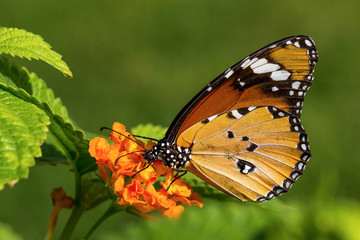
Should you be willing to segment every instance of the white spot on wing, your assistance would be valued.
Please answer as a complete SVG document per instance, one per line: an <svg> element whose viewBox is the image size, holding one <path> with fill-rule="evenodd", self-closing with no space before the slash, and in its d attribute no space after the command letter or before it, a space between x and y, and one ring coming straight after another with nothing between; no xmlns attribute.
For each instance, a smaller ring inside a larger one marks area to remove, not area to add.
<svg viewBox="0 0 360 240"><path fill-rule="evenodd" d="M301 144L301 147L305 152L307 148L306 145L306 144Z"/></svg>
<svg viewBox="0 0 360 240"><path fill-rule="evenodd" d="M208 120L211 121L217 117L217 115L216 115L209 117Z"/></svg>
<svg viewBox="0 0 360 240"><path fill-rule="evenodd" d="M251 111L257 108L255 107L249 107L248 110Z"/></svg>
<svg viewBox="0 0 360 240"><path fill-rule="evenodd" d="M305 44L310 47L312 46L311 40L310 42L307 38L305 41Z"/></svg>
<svg viewBox="0 0 360 240"><path fill-rule="evenodd" d="M273 72L279 69L280 69L280 65L271 63L268 63L253 69L253 72L257 74L265 73L269 72Z"/></svg>
<svg viewBox="0 0 360 240"><path fill-rule="evenodd" d="M250 59L246 59L248 60L244 61L244 63L242 63L241 68L245 68L243 67L246 66L250 61Z"/></svg>
<svg viewBox="0 0 360 240"><path fill-rule="evenodd" d="M253 63L259 59L255 57L256 58L254 58L249 61L245 61L248 63L244 64L246 63L242 64L242 68L245 69L246 68Z"/></svg>
<svg viewBox="0 0 360 240"><path fill-rule="evenodd" d="M231 112L233 116L237 119L239 119L244 115L240 114L237 110L232 110Z"/></svg>
<svg viewBox="0 0 360 240"><path fill-rule="evenodd" d="M245 163L244 170L243 168L242 173L246 174L250 172L248 171L251 170L251 166L250 166L246 164Z"/></svg>
<svg viewBox="0 0 360 240"><path fill-rule="evenodd" d="M294 44L296 47L300 47L300 46L299 42L295 42Z"/></svg>
<svg viewBox="0 0 360 240"><path fill-rule="evenodd" d="M226 72L225 70L225 78L229 78L234 72L230 67Z"/></svg>
<svg viewBox="0 0 360 240"><path fill-rule="evenodd" d="M292 41L289 40L285 43L289 45L292 44Z"/></svg>
<svg viewBox="0 0 360 240"><path fill-rule="evenodd" d="M288 78L291 74L291 73L285 70L278 70L280 71L275 71L271 73L270 77L275 81L280 81L287 80Z"/></svg>
<svg viewBox="0 0 360 240"><path fill-rule="evenodd" d="M273 86L272 89L273 93L274 92L279 90L280 89L275 86Z"/></svg>
<svg viewBox="0 0 360 240"><path fill-rule="evenodd" d="M297 89L298 89L301 83L298 81L296 81L292 83L292 88Z"/></svg>
<svg viewBox="0 0 360 240"><path fill-rule="evenodd" d="M249 66L253 69L260 66L265 64L268 63L267 59L264 58L260 59Z"/></svg>
<svg viewBox="0 0 360 240"><path fill-rule="evenodd" d="M298 164L298 168L299 170L303 170L304 164L305 163L299 162Z"/></svg>

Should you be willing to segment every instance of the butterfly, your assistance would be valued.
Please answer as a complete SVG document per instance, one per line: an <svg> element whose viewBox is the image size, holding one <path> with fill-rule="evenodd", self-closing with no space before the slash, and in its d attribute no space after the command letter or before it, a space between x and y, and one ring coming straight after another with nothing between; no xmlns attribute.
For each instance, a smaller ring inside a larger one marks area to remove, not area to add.
<svg viewBox="0 0 360 240"><path fill-rule="evenodd" d="M228 69L204 87L177 115L165 135L151 150L145 151L144 157L149 165L159 157L167 167L172 168L180 172L191 172L216 188L240 200L260 202L271 199L288 191L292 185L302 174L311 155L307 135L300 121L304 97L312 82L315 64L318 60L316 47L312 39L307 36L291 36L270 44L248 56Z"/></svg>

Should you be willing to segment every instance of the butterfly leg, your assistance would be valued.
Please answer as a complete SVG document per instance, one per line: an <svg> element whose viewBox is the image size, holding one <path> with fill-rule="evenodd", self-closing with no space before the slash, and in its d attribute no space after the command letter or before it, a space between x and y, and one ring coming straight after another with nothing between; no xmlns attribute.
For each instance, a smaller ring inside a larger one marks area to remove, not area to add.
<svg viewBox="0 0 360 240"><path fill-rule="evenodd" d="M186 170L177 170L177 172L175 176L174 180L172 180L172 181L169 185L166 190L166 192L170 189L171 185L178 179L185 175L188 171ZM182 174L179 175L180 171Z"/></svg>

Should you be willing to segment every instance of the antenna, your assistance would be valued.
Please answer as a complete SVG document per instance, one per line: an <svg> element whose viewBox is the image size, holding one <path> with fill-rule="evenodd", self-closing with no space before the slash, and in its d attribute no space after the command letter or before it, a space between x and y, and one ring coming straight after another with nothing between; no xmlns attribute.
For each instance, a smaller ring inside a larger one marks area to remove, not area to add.
<svg viewBox="0 0 360 240"><path fill-rule="evenodd" d="M100 131L104 130L105 129L110 130L117 133L122 136L132 141L137 144L144 149L144 151L146 150L145 147L144 147L140 144L134 140L127 136L117 131L112 129L113 128L103 127L99 129L101 130Z"/></svg>

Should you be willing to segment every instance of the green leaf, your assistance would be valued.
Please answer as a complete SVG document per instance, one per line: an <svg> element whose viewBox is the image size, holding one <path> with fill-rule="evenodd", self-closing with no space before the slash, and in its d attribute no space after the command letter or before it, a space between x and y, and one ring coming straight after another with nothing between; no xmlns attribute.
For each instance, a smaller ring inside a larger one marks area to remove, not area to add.
<svg viewBox="0 0 360 240"><path fill-rule="evenodd" d="M85 174L82 178L82 188L84 191L82 197L83 195L82 202L82 206L85 210L89 210L97 206L103 202L109 199L109 195L108 190L105 185L103 181L99 180L99 177L97 176L93 173Z"/></svg>
<svg viewBox="0 0 360 240"><path fill-rule="evenodd" d="M95 163L95 159L91 157L88 151L89 145L89 140L85 138L85 135L83 131L75 129L73 125L69 122L66 122L61 116L57 115L52 115L52 112L46 111L50 119L51 123L49 127L50 132L55 135L59 143L62 147L67 156L70 161L75 161L77 171L82 174L98 169Z"/></svg>
<svg viewBox="0 0 360 240"><path fill-rule="evenodd" d="M0 239L13 240L19 240L24 239L21 237L16 233L14 231L10 226L4 223L0 222Z"/></svg>
<svg viewBox="0 0 360 240"><path fill-rule="evenodd" d="M58 143L61 147L66 158L71 161L75 161L75 165L80 174L92 171L96 168L94 159L88 154L88 144L89 142L82 131L76 130L72 124L64 120L61 116L54 114L48 104L40 101L38 99L31 96L22 89L17 89L0 84L0 91L2 95L0 94L1 104L5 108L11 109L15 108L6 101L8 95L12 96L13 101L20 102L20 106L24 109L29 111L29 115L34 114L40 114L45 117L47 121L43 128L34 133L30 134L34 137L41 133L41 142L37 142L33 144L23 141L18 141L18 139L13 140L19 149L18 151L24 151L28 154L28 158L22 158L34 164L33 157L41 157L40 144L46 137L46 126L50 122L48 128L52 135L56 137ZM0 158L2 159L1 163L9 161L12 162L5 152L0 152ZM38 127L35 120L31 120L29 124L29 128L34 128ZM36 154L29 155L27 151L33 148L37 149ZM21 129L14 130L14 134L18 134L25 131ZM15 124L22 119L15 119L9 122ZM11 126L3 126L0 128L5 130L10 129ZM0 130L0 138L4 135ZM50 159L48 154L46 161L49 161ZM1 111L2 115L6 113L5 111ZM8 116L4 116L5 122L7 117ZM26 175L28 170L26 167ZM9 148L6 145L5 148ZM55 156L59 156L57 153Z"/></svg>
<svg viewBox="0 0 360 240"><path fill-rule="evenodd" d="M23 89L28 93L34 97L36 97L36 101L34 101L29 99L27 100L37 105L41 110L48 111L48 115L52 120L55 114L60 115L63 119L60 124L67 122L71 125L67 110L62 104L60 99L55 97L52 90L48 88L43 80L39 78L33 73L29 73L27 69L19 66L15 62L10 60L6 57L0 55L0 72L6 76L0 75L0 83L4 83L5 85L14 87L16 89ZM63 163L68 164L69 162L67 156L58 140L49 135L51 137L46 139L44 144L41 147L43 155L37 159L37 164L52 164ZM78 156L78 154L74 152L73 156Z"/></svg>
<svg viewBox="0 0 360 240"><path fill-rule="evenodd" d="M53 135L49 134L48 134L46 139L44 143L41 146L41 148L42 156L35 159L37 165L55 165L60 163L61 164L70 164L69 160L67 159L66 155L63 150L59 145L57 141Z"/></svg>
<svg viewBox="0 0 360 240"><path fill-rule="evenodd" d="M135 127L131 129L131 133L136 135L140 135L146 137L148 137L161 140L165 135L167 129L160 126L151 124L150 123L148 124L140 124Z"/></svg>
<svg viewBox="0 0 360 240"><path fill-rule="evenodd" d="M2 78L0 78L0 83L18 88L22 88L32 96L38 98L39 100L48 104L54 113L61 115L66 121L70 121L67 110L59 98L55 98L54 94L52 89L48 88L45 82L34 73L30 73L25 67L20 67L18 64L4 56L0 56L0 72L5 76Z"/></svg>
<svg viewBox="0 0 360 240"><path fill-rule="evenodd" d="M17 95L12 92L7 90L11 89L16 90L11 87L6 87L0 83L0 139L0 188L3 188L5 183L9 183L28 177L28 169L35 164L34 157L38 157L41 156L40 146L46 137L47 126L50 122L48 116L39 108L23 98L19 98L18 95L22 95L26 98L32 98L23 90L17 90Z"/></svg>
<svg viewBox="0 0 360 240"><path fill-rule="evenodd" d="M66 63L62 59L61 61L62 56L52 50L50 45L44 41L42 37L38 35L31 33L21 29L13 28L0 28L0 54L10 54L8 55L24 58L30 59L42 60L57 69L61 71L65 76L72 77L72 73Z"/></svg>

